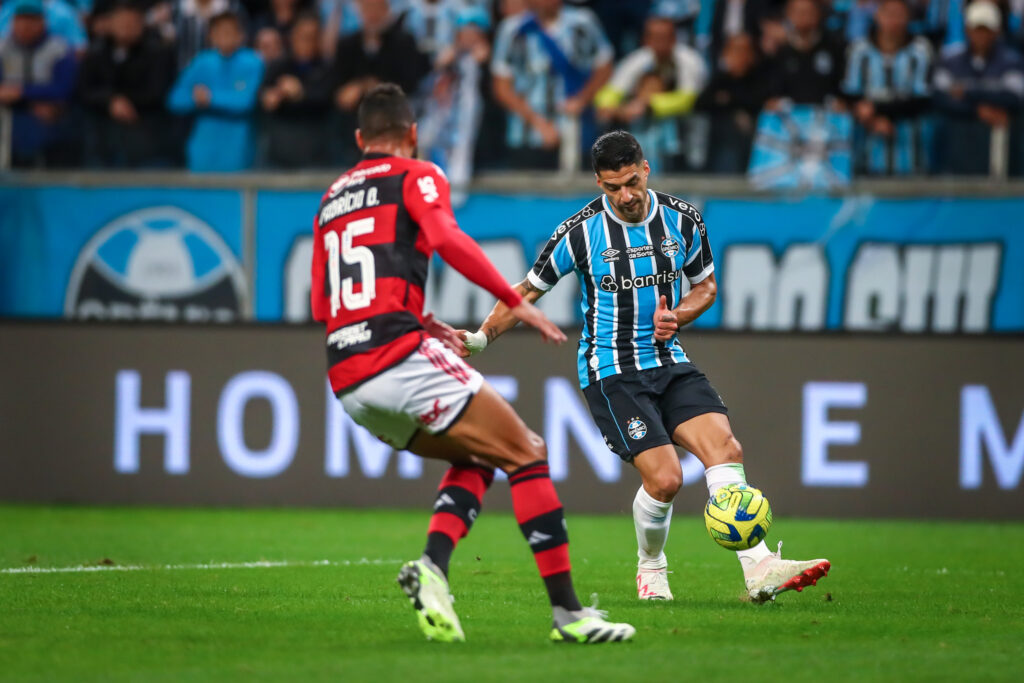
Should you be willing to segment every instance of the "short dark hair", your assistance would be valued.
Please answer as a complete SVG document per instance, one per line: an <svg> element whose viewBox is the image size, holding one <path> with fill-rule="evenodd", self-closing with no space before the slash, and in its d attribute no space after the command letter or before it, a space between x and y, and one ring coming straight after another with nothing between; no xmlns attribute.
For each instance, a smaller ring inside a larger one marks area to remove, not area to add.
<svg viewBox="0 0 1024 683"><path fill-rule="evenodd" d="M623 130L615 130L601 136L593 145L591 151L591 159L594 172L599 173L603 170L617 170L633 164L641 164L645 156L639 143L634 136Z"/></svg>
<svg viewBox="0 0 1024 683"><path fill-rule="evenodd" d="M415 122L414 114L406 96L400 86L392 83L383 83L372 88L364 95L359 105L357 115L357 125L364 140L369 140L392 136L399 136L405 134Z"/></svg>

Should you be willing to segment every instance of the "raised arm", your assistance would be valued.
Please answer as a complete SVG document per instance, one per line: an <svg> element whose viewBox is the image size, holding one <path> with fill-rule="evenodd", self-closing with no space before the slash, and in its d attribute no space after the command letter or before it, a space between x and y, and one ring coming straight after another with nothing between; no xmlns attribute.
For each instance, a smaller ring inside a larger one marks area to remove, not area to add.
<svg viewBox="0 0 1024 683"><path fill-rule="evenodd" d="M563 343L566 339L565 335L542 313L523 298L522 293L506 282L477 243L459 229L450 208L447 181L438 169L407 175L404 189L405 203L412 216L422 228L430 248L434 250L451 266L472 282L483 288L499 299L499 305L505 306L514 317L538 329L546 342Z"/></svg>

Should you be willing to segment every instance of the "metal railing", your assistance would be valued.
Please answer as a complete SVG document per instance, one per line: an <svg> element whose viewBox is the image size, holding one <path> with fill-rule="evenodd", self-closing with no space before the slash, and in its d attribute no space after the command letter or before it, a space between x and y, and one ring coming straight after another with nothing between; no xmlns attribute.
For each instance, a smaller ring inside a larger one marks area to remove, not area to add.
<svg viewBox="0 0 1024 683"><path fill-rule="evenodd" d="M13 119L11 110L6 107L0 107L0 171L6 171L11 168L13 135Z"/></svg>
<svg viewBox="0 0 1024 683"><path fill-rule="evenodd" d="M286 174L272 171L223 175L219 181L208 175L197 176L198 182L182 181L191 176L186 172L144 171L122 172L90 169L66 172L28 172L25 179L31 184L54 182L59 184L94 185L124 184L133 185L157 183L160 177L173 178L171 185L203 186L211 181L217 187L250 186L253 182L262 187L304 187L318 188L332 180L327 173L307 172ZM485 191L503 191L492 179L503 178L499 185L512 178L513 186L509 191L562 192L584 185L589 191L593 186L588 173L581 170L581 156L580 152L581 124L579 117L564 117L560 126L559 169L556 174L537 172L478 174L470 188ZM935 194L931 190L937 184L944 192L962 195L1020 194L1014 187L991 187L990 179L1005 181L1008 177L1010 149L1010 132L1008 127L992 127L989 146L990 172L987 178L961 179L948 177L855 181L846 192L855 192L857 187L868 187L877 194L889 194L891 189L899 187L895 194L903 194L908 187L922 188L924 194ZM724 195L749 194L756 191L743 177L685 176L687 186L697 186L702 189L692 191L699 194ZM12 169L13 117L10 108L0 106L0 173ZM285 178L283 184L268 179L279 175ZM966 181L966 192L959 191ZM97 183L86 177L95 176Z"/></svg>

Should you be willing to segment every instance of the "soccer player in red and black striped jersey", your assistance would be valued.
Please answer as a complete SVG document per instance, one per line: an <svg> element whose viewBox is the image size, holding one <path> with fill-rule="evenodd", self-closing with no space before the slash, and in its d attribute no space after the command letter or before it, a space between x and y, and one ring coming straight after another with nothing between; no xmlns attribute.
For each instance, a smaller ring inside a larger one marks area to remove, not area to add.
<svg viewBox="0 0 1024 683"><path fill-rule="evenodd" d="M485 380L452 351L463 346L452 328L422 313L428 263L434 251L459 272L506 304L518 319L538 329L546 340L561 343L567 337L502 278L477 244L460 230L451 211L447 179L436 165L414 160L418 132L408 101L398 86L386 83L369 91L359 106L356 140L364 158L329 187L315 219L311 301L314 318L325 323L329 378L333 389L352 419L392 446L453 463L441 481L422 558L404 564L397 580L414 607L426 638L450 642L465 639L452 605L447 578L449 559L456 544L470 529L497 466L508 474L515 517L533 552L553 609L552 640L591 643L628 640L636 633L632 626L605 621L604 614L581 605L572 586L564 512L549 476L544 443Z"/></svg>

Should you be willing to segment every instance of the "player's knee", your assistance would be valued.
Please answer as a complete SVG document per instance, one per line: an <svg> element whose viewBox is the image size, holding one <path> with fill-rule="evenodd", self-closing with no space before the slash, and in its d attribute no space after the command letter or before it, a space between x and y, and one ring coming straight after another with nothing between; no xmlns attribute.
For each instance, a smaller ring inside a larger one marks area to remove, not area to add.
<svg viewBox="0 0 1024 683"><path fill-rule="evenodd" d="M656 472L648 483L649 488L654 489L648 492L655 498L663 502L667 502L672 501L682 485L682 476L681 471L666 469L667 470Z"/></svg>
<svg viewBox="0 0 1024 683"><path fill-rule="evenodd" d="M540 436L531 431L527 431L526 435L516 443L510 452L508 457L509 463L513 469L534 463L540 461L546 461L547 457L547 451L545 442Z"/></svg>

